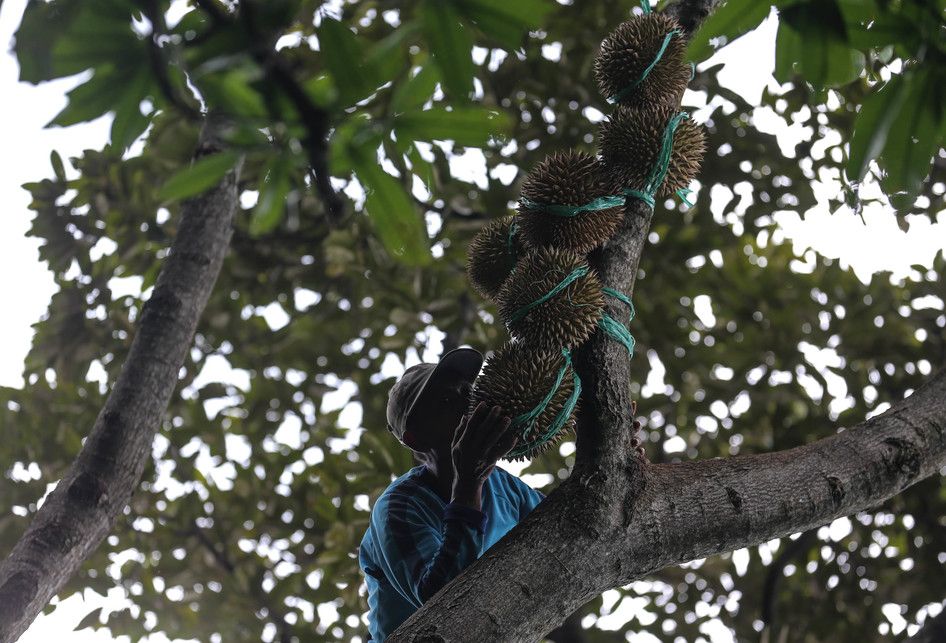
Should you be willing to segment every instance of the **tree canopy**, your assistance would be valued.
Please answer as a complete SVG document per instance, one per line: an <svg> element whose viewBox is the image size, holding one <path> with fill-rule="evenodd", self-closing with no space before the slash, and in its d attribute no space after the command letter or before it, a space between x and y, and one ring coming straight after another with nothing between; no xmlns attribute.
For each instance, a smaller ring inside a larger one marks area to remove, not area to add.
<svg viewBox="0 0 946 643"><path fill-rule="evenodd" d="M135 607L106 614L94 611L82 624L138 638L153 632L202 640L345 640L364 635L365 598L356 553L374 498L413 461L383 426L389 376L443 333L445 350L465 342L486 352L507 337L493 310L469 290L465 274L467 244L484 223L514 208L521 178L548 153L573 148L590 151L608 102L596 92L591 66L599 42L637 3L468 0L313 2L31 1L15 39L22 80L35 83L83 73L55 127L113 114L110 144L69 160L53 153L51 176L29 184L41 252L60 288L37 327L22 390L1 388L0 552L12 550L48 489L72 462L119 374L179 223L182 201L214 186L244 158L230 249L202 316L140 483L114 531L59 594L123 586ZM757 106L719 83L720 65L698 69L684 102L708 128L709 149L691 207L670 200L658 204L636 279L632 395L645 422L645 448L652 462L679 462L790 449L833 434L897 403L946 363L943 254L896 284L883 272L864 283L837 262L810 250L797 257L779 224L779 214L880 205L904 225L942 211L946 189L945 1L778 1L777 90L766 90ZM740 640L757 640L763 628L790 641L889 640L944 600L946 488L935 474L882 505L777 542L665 568L589 602L568 621L588 641L619 640L629 631L696 641L716 618ZM704 23L689 49L695 63L711 55L713 38L739 36L770 14L771 4L732 0ZM236 124L225 147L192 163L203 111L226 115ZM544 493L558 486L576 463L571 442L532 460L524 473L544 474ZM805 139L786 151L761 116L804 128ZM613 625L606 616L624 602L636 606L630 622Z"/></svg>

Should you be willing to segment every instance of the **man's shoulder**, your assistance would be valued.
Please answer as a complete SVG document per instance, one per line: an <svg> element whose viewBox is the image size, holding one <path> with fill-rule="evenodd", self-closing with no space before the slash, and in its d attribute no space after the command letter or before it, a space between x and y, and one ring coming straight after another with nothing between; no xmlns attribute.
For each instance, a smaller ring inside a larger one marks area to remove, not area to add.
<svg viewBox="0 0 946 643"><path fill-rule="evenodd" d="M374 505L376 507L389 501L406 499L417 497L421 484L419 477L423 465L419 465L409 470L391 482L379 496Z"/></svg>
<svg viewBox="0 0 946 643"><path fill-rule="evenodd" d="M507 489L512 492L523 492L532 489L523 480L504 469L498 466L496 466L490 476L491 482L496 486Z"/></svg>

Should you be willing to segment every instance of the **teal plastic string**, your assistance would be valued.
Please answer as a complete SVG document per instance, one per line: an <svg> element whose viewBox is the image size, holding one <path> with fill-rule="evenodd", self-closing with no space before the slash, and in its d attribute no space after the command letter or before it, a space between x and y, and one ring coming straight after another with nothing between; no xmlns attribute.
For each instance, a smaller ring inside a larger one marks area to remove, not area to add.
<svg viewBox="0 0 946 643"><path fill-rule="evenodd" d="M644 186L643 191L652 196L655 195L657 190L664 179L668 170L672 151L673 137L676 129L681 121L688 117L687 112L679 112L672 117L665 130L663 137L661 149L656 162Z"/></svg>
<svg viewBox="0 0 946 643"><path fill-rule="evenodd" d="M509 255L515 255L514 242L514 236L518 229L518 224L514 219L510 224L509 231L507 237L507 250Z"/></svg>
<svg viewBox="0 0 946 643"><path fill-rule="evenodd" d="M567 217L573 217L584 212L597 211L621 206L625 203L623 197L619 196L604 196L582 205L574 206L554 204L545 204L536 202L526 198L520 198L520 206L532 210L539 210L556 216Z"/></svg>
<svg viewBox="0 0 946 643"><path fill-rule="evenodd" d="M517 321L526 315L532 309L546 302L559 293L576 280L588 273L588 266L580 266L576 268L557 285L547 293L538 299L520 308L514 312L510 319L511 323Z"/></svg>
<svg viewBox="0 0 946 643"><path fill-rule="evenodd" d="M573 391L546 431L537 439L520 445L509 453L507 457L518 457L550 440L561 430L577 404L581 391L581 381L576 371L572 368L573 380ZM530 411L514 418L511 423L512 428L522 426L520 436L524 439L537 419L546 409L561 385L568 368L572 366L570 350L563 348L562 353L564 361L557 374L555 382L549 391L540 403Z"/></svg>
<svg viewBox="0 0 946 643"><path fill-rule="evenodd" d="M665 35L663 42L654 59L642 73L640 77L633 83L626 87L616 94L608 98L607 101L612 104L616 104L641 84L656 66L659 62L664 54L671 40L674 35L680 35L679 30L673 30Z"/></svg>
<svg viewBox="0 0 946 643"><path fill-rule="evenodd" d="M688 197L692 192L692 190L688 188L682 188L676 191L676 193L681 202L690 207L694 207L694 202L690 201Z"/></svg>
<svg viewBox="0 0 946 643"><path fill-rule="evenodd" d="M625 346L629 354L632 358L636 342L627 327L606 313L599 321L599 327L615 340ZM627 305L630 309L628 321L628 325L634 318L636 313L632 301L624 294L616 290L605 287L602 292L618 299Z"/></svg>
<svg viewBox="0 0 946 643"><path fill-rule="evenodd" d="M645 202L652 210L655 206L655 198L650 194L637 190L628 188L622 191L624 195L637 198L640 200Z"/></svg>
<svg viewBox="0 0 946 643"><path fill-rule="evenodd" d="M643 11L643 13L648 14L652 12L652 9L650 5L649 0L640 0L640 4Z"/></svg>

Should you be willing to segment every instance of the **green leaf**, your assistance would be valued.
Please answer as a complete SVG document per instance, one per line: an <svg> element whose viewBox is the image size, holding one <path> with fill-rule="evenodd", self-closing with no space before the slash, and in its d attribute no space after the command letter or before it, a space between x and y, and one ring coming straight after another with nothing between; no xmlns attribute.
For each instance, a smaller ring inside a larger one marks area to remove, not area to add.
<svg viewBox="0 0 946 643"><path fill-rule="evenodd" d="M354 170L355 164L353 157L363 155L365 150L374 150L381 144L382 138L381 132L366 113L357 113L339 125L330 139L330 149L329 162L331 174L337 176L347 175Z"/></svg>
<svg viewBox="0 0 946 643"><path fill-rule="evenodd" d="M726 37L727 44L755 28L768 16L771 10L771 3L757 0L729 0L726 4L719 8L704 22L688 45L687 56L689 60L698 63L712 56L716 50L710 43L713 38Z"/></svg>
<svg viewBox="0 0 946 643"><path fill-rule="evenodd" d="M88 2L81 14L52 48L53 66L60 76L105 64L110 63L132 70L148 64L146 44L133 30L130 4L116 1Z"/></svg>
<svg viewBox="0 0 946 643"><path fill-rule="evenodd" d="M540 26L554 6L544 0L519 0L512 2L505 0L462 0L457 7L469 21L475 25L487 36L493 38L508 48L516 48L520 46L529 28Z"/></svg>
<svg viewBox="0 0 946 643"><path fill-rule="evenodd" d="M328 74L319 74L303 82L303 88L310 98L319 106L326 107L338 98L338 92L332 79Z"/></svg>
<svg viewBox="0 0 946 643"><path fill-rule="evenodd" d="M75 627L73 631L77 631L83 629L95 626L101 625L101 615L103 608L99 607L91 611L84 616Z"/></svg>
<svg viewBox="0 0 946 643"><path fill-rule="evenodd" d="M903 76L894 75L883 87L869 95L864 101L855 121L854 130L850 145L849 157L846 172L849 179L859 181L864 177L871 161L879 156L884 147L891 127L900 113L907 95L903 90Z"/></svg>
<svg viewBox="0 0 946 643"><path fill-rule="evenodd" d="M845 23L848 42L853 47L864 50L891 44L905 44L913 50L919 40L919 33L909 19L888 9L880 11L875 2L867 0L835 0Z"/></svg>
<svg viewBox="0 0 946 643"><path fill-rule="evenodd" d="M356 162L355 171L359 180L364 186L367 194L365 208L384 246L393 257L406 264L415 266L428 265L431 260L429 244L424 219L414 206L413 202L402 185L394 178L383 171L372 159L358 158Z"/></svg>
<svg viewBox="0 0 946 643"><path fill-rule="evenodd" d="M200 78L198 86L202 95L211 108L224 113L252 117L264 117L268 115L265 102L259 91L250 86L246 72L241 70L234 70L226 73L208 74Z"/></svg>
<svg viewBox="0 0 946 643"><path fill-rule="evenodd" d="M434 61L440 69L445 87L455 100L466 100L470 92L475 69L472 58L472 37L460 18L453 3L446 0L425 0L419 9L424 30Z"/></svg>
<svg viewBox="0 0 946 643"><path fill-rule="evenodd" d="M122 154L144 131L150 122L150 117L141 113L140 104L147 95L150 87L150 75L143 69L127 87L124 95L115 107L115 114L110 133L110 143Z"/></svg>
<svg viewBox="0 0 946 643"><path fill-rule="evenodd" d="M68 105L61 111L48 123L46 127L54 126L67 127L79 123L93 120L114 109L116 103L120 101L126 92L130 78L126 75L117 73L109 68L98 71L87 81L68 92Z"/></svg>
<svg viewBox="0 0 946 643"><path fill-rule="evenodd" d="M399 141L402 137L412 140L451 140L460 145L481 146L487 143L490 137L499 131L506 132L511 127L511 122L507 114L498 111L475 107L448 110L441 108L433 108L428 110L408 112L395 118L394 125Z"/></svg>
<svg viewBox="0 0 946 643"><path fill-rule="evenodd" d="M433 64L425 64L420 70L406 81L398 84L395 89L392 97L390 111L395 115L423 105L432 95L440 78L438 68Z"/></svg>
<svg viewBox="0 0 946 643"><path fill-rule="evenodd" d="M66 175L63 161L59 153L54 149L50 154L50 159L55 175L59 181L66 182Z"/></svg>
<svg viewBox="0 0 946 643"><path fill-rule="evenodd" d="M930 171L931 157L943 142L942 117L937 91L940 80L932 69L921 67L906 73L903 82L905 95L899 117L894 119L889 131L882 155L883 165L887 173L882 184L888 192L903 191L911 197L919 193L922 188L923 181Z"/></svg>
<svg viewBox="0 0 946 643"><path fill-rule="evenodd" d="M799 73L809 82L819 87L844 85L858 77L867 62L863 53L851 47L847 37L847 28L840 10L834 0L818 0L814 2L795 3L781 11L776 46L776 61L775 78L781 82L789 82L795 72Z"/></svg>
<svg viewBox="0 0 946 643"><path fill-rule="evenodd" d="M376 70L367 60L363 47L354 34L346 25L334 19L324 18L318 30L320 54L333 80L341 98L345 104L350 104L372 93L379 86Z"/></svg>
<svg viewBox="0 0 946 643"><path fill-rule="evenodd" d="M275 156L270 163L265 179L259 190L259 197L251 216L249 231L252 236L258 236L274 229L280 222L284 212L285 201L290 188L290 183L292 163L287 153L282 153Z"/></svg>
<svg viewBox="0 0 946 643"><path fill-rule="evenodd" d="M216 185L235 164L239 156L237 152L227 151L203 157L190 166L176 173L168 179L158 193L159 198L163 201L176 201L199 194Z"/></svg>
<svg viewBox="0 0 946 643"><path fill-rule="evenodd" d="M406 155L411 164L411 172L421 180L428 192L433 192L434 171L431 163L423 159L417 147L412 145L407 152Z"/></svg>
<svg viewBox="0 0 946 643"><path fill-rule="evenodd" d="M801 74L805 80L819 87L843 85L857 78L864 67L865 61L863 53L849 47L847 43L834 38L822 36L812 36L807 29L803 32L798 31L786 22L780 22L776 43L776 61L774 77L781 83L790 82L795 73Z"/></svg>

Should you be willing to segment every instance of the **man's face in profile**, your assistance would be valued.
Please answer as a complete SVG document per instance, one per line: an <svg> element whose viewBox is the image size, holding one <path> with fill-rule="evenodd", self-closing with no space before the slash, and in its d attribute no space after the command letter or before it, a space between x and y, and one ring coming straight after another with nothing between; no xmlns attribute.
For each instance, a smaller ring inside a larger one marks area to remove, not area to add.
<svg viewBox="0 0 946 643"><path fill-rule="evenodd" d="M426 390L415 406L411 415L408 429L413 437L415 450L428 450L433 448L439 451L450 449L455 431L468 407L472 386L472 382L459 376L443 374L437 381L431 380Z"/></svg>

